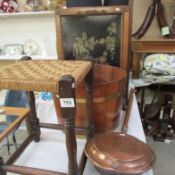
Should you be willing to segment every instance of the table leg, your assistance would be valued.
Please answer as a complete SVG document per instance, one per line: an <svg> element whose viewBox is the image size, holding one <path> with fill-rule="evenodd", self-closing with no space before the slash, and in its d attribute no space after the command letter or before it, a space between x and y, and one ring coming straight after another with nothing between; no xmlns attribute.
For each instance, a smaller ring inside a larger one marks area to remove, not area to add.
<svg viewBox="0 0 175 175"><path fill-rule="evenodd" d="M33 92L31 91L29 92L27 92L27 94L29 105L31 112L31 116L29 116L28 123L27 122L29 132L33 135L33 140L37 142L41 141L40 140L40 133L41 135L39 124L39 118L38 120L36 111L35 102L35 97Z"/></svg>
<svg viewBox="0 0 175 175"><path fill-rule="evenodd" d="M79 171L77 161L77 145L75 133L75 115L76 111L75 102L75 87L74 78L69 75L64 75L59 81L59 90L61 109L62 117L65 118L65 128L66 140L66 144L68 156L68 175L79 175Z"/></svg>
<svg viewBox="0 0 175 175"><path fill-rule="evenodd" d="M145 87L142 87L141 90L141 97L140 110L140 115L142 119L143 117L144 110L145 100Z"/></svg>
<svg viewBox="0 0 175 175"><path fill-rule="evenodd" d="M1 170L1 165L4 165L4 161L2 157L0 157L0 175L7 175L6 170L5 172L2 168Z"/></svg>
<svg viewBox="0 0 175 175"><path fill-rule="evenodd" d="M39 142L40 141L40 137L41 131L40 133L39 118L38 120L36 111L35 102L35 97L33 92L31 91L29 92L27 92L28 101L31 112L31 116L29 116L29 118L25 121L28 123L26 123L29 134L32 134L33 135L33 139L35 142ZM21 58L21 61L27 61L32 60L32 57L28 56L25 56Z"/></svg>

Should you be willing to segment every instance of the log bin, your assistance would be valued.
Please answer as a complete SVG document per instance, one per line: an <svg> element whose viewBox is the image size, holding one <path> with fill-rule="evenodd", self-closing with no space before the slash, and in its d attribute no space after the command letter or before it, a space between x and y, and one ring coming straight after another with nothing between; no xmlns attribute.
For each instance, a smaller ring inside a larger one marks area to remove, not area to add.
<svg viewBox="0 0 175 175"><path fill-rule="evenodd" d="M95 132L98 133L106 132L106 131L114 129L116 127L119 116L121 111L125 86L126 73L123 69L108 65L96 64L94 65L93 86L93 113L95 129ZM86 94L84 85L83 83L77 88L76 93L76 104L77 102L76 116L75 123L76 127L85 128L87 123L87 119L86 114L87 114L86 107L86 98L85 100ZM56 95L53 95L54 102L56 111L58 117L58 121L60 124L64 124L64 120L61 116L59 99L58 99Z"/></svg>

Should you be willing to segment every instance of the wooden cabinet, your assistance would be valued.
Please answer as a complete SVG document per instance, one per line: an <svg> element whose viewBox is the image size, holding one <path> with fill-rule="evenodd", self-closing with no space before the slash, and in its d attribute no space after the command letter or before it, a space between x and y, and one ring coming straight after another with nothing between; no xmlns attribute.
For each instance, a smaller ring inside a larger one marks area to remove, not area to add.
<svg viewBox="0 0 175 175"><path fill-rule="evenodd" d="M139 77L140 69L140 62L142 58L142 55L148 53L175 53L175 41L174 39L156 38L146 38L138 40L134 39L132 41L132 50L133 54L132 69L134 79Z"/></svg>

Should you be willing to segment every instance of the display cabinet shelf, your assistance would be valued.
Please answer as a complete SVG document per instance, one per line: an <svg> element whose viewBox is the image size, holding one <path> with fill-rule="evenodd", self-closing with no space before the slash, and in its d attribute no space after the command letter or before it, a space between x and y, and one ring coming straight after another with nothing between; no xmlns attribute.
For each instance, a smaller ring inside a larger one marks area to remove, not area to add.
<svg viewBox="0 0 175 175"><path fill-rule="evenodd" d="M40 16L44 15L42 16L47 15L54 15L55 12L53 11L38 11L36 12L25 12L11 13L0 13L0 18L16 17L20 17L35 16Z"/></svg>
<svg viewBox="0 0 175 175"><path fill-rule="evenodd" d="M166 53L175 54L175 41L174 39L156 38L144 38L142 39L133 39L132 42L133 61L132 65L133 77L135 78L139 78L140 72L140 64L143 54L156 53Z"/></svg>
<svg viewBox="0 0 175 175"><path fill-rule="evenodd" d="M24 45L28 40L32 40L36 42L38 46L38 50L32 58L37 60L44 59L57 59L56 48L55 19L55 12L53 11L40 11L36 12L30 12L8 13L0 13L0 35L1 41L0 46L1 52L0 57L0 61L5 60L18 60L24 55L14 56L9 56L4 53L4 49L6 45L16 45L14 44Z"/></svg>
<svg viewBox="0 0 175 175"><path fill-rule="evenodd" d="M32 55L34 56L31 56L33 60L54 60L58 59L56 55L52 56L54 55L50 56L36 55ZM0 57L0 61L3 60L20 60L22 56L23 57L25 55L15 56L11 56L1 55Z"/></svg>

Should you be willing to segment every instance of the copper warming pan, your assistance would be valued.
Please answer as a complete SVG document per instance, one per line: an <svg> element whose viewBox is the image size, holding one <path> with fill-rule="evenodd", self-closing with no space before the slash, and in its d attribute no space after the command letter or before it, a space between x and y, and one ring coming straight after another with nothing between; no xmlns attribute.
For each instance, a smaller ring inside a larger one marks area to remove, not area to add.
<svg viewBox="0 0 175 175"><path fill-rule="evenodd" d="M152 165L154 161L155 157L154 154L148 145L132 136L129 135L116 132L106 132L108 133L98 134L89 141L86 145L85 150L86 154L91 161L100 173L106 175L128 174L137 174L142 173L149 169Z"/></svg>
<svg viewBox="0 0 175 175"><path fill-rule="evenodd" d="M134 175L142 173L151 168L155 160L155 155L148 145L134 137L130 135L123 133L126 131L126 127L128 122L128 117L130 112L132 97L133 99L133 92L132 92L129 99L129 103L125 116L124 123L122 128L122 132L108 132L95 135L93 138L88 141L85 147L85 152L87 156L89 159L100 173L104 175L119 175L123 174L128 175Z"/></svg>

